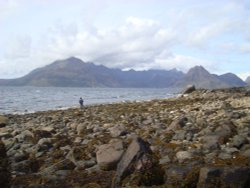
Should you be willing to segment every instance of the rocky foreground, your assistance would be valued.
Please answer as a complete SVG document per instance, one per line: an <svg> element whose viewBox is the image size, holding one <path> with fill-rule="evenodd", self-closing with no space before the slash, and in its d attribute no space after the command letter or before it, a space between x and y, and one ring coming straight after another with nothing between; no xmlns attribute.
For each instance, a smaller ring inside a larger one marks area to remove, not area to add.
<svg viewBox="0 0 250 188"><path fill-rule="evenodd" d="M91 106L86 107L82 110L78 109L72 109L56 111L39 112L25 115L10 115L0 116L0 165L0 187L118 187L242 187L250 187L250 97L245 88L233 88L222 90L200 90L174 98L144 102L132 102Z"/></svg>

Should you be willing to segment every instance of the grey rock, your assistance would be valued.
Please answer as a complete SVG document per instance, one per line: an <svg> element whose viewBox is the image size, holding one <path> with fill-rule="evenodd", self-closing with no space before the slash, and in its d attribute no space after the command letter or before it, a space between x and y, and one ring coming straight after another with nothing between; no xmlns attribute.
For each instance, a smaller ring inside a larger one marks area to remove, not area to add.
<svg viewBox="0 0 250 188"><path fill-rule="evenodd" d="M219 143L218 141L219 137L215 135L211 135L209 136L205 136L203 139L203 148L206 149L211 150L218 149L219 147Z"/></svg>
<svg viewBox="0 0 250 188"><path fill-rule="evenodd" d="M101 170L99 165L98 164L96 165L92 166L94 167L88 168L87 167L86 172L88 172L90 174L98 172Z"/></svg>
<svg viewBox="0 0 250 188"><path fill-rule="evenodd" d="M246 157L250 157L250 149L244 151L243 152L242 150L241 155Z"/></svg>
<svg viewBox="0 0 250 188"><path fill-rule="evenodd" d="M159 162L159 164L163 165L168 163L172 161L171 160L167 154L166 156L162 157Z"/></svg>
<svg viewBox="0 0 250 188"><path fill-rule="evenodd" d="M204 158L206 163L213 163L214 160L217 155L217 153L215 152L210 153L206 154Z"/></svg>
<svg viewBox="0 0 250 188"><path fill-rule="evenodd" d="M220 177L222 173L222 172L221 168L217 167L204 167L200 169L199 178L199 180L197 186L198 188L209 187L218 187L220 184L219 176Z"/></svg>
<svg viewBox="0 0 250 188"><path fill-rule="evenodd" d="M166 170L165 175L165 184L163 184L167 187L195 187L198 180L198 175L199 172L192 171L192 170L193 169L188 166L180 166L172 165ZM189 178L192 177L194 178Z"/></svg>
<svg viewBox="0 0 250 188"><path fill-rule="evenodd" d="M52 165L44 169L44 170L38 173L41 175L46 176L50 175L59 170L72 170L76 167L70 160L66 159L63 160Z"/></svg>
<svg viewBox="0 0 250 188"><path fill-rule="evenodd" d="M36 146L36 148L38 152L42 151L46 151L50 149L52 147L53 147L52 139L50 138L43 138L39 140Z"/></svg>
<svg viewBox="0 0 250 188"><path fill-rule="evenodd" d="M243 145L248 143L248 141L246 137L239 135L237 135L233 137L233 146L238 147L236 148L241 148Z"/></svg>
<svg viewBox="0 0 250 188"><path fill-rule="evenodd" d="M8 132L3 132L1 133L0 134L0 139L7 139L12 137L12 135Z"/></svg>
<svg viewBox="0 0 250 188"><path fill-rule="evenodd" d="M16 163L12 163L11 166L12 171L15 171L17 175L18 174L25 174L37 172L38 168L38 164L36 160L23 160L23 161Z"/></svg>
<svg viewBox="0 0 250 188"><path fill-rule="evenodd" d="M175 134L172 139L175 140L183 140L187 137L186 136L187 131L183 130L179 130L175 132Z"/></svg>
<svg viewBox="0 0 250 188"><path fill-rule="evenodd" d="M218 156L218 158L223 159L231 159L232 157L232 155L228 153L220 153Z"/></svg>
<svg viewBox="0 0 250 188"><path fill-rule="evenodd" d="M116 126L109 128L110 133L112 137L117 137L121 135L121 133L125 131L125 127L122 125L116 125Z"/></svg>
<svg viewBox="0 0 250 188"><path fill-rule="evenodd" d="M120 159L124 151L123 148L123 144L121 140L115 139L112 143L99 146L96 153L96 157L98 165L100 165L100 168L104 170L110 170L116 168L116 166Z"/></svg>
<svg viewBox="0 0 250 188"><path fill-rule="evenodd" d="M15 140L16 139L20 142L25 142L32 143L34 139L34 135L31 131L27 130L24 131L19 134L20 135L15 136Z"/></svg>
<svg viewBox="0 0 250 188"><path fill-rule="evenodd" d="M179 118L175 120L171 123L167 129L167 131L174 131L182 129L186 124L188 120L186 117L182 117L180 118Z"/></svg>
<svg viewBox="0 0 250 188"><path fill-rule="evenodd" d="M81 123L82 124L78 124L76 130L77 130L77 134L80 135L84 134L86 132L86 128L87 129L85 124Z"/></svg>
<svg viewBox="0 0 250 188"><path fill-rule="evenodd" d="M157 166L157 164L154 164L152 156L152 152L150 149L150 145L142 139L139 137L135 137L122 157L120 161L117 166L116 175L114 183L114 187L120 187L122 183L122 181L125 177L129 178L129 177L133 176L134 173L139 172L140 172L140 176L143 176L143 174L155 174L152 176L148 176L146 177L148 178L141 182L143 186L144 185L148 186L161 184L163 181L163 175L160 170ZM133 178L132 177L131 181L128 182L131 182Z"/></svg>
<svg viewBox="0 0 250 188"><path fill-rule="evenodd" d="M188 85L184 91L183 90L183 94L188 94L194 92L196 89L194 85Z"/></svg>
<svg viewBox="0 0 250 188"><path fill-rule="evenodd" d="M240 151L236 148L234 147L230 147L232 148L227 148L223 149L226 150L224 151L230 154L237 153Z"/></svg>
<svg viewBox="0 0 250 188"><path fill-rule="evenodd" d="M181 162L181 163L188 159L192 159L193 158L193 154L191 152L187 151L180 151L176 153L176 156L179 162Z"/></svg>
<svg viewBox="0 0 250 188"><path fill-rule="evenodd" d="M232 167L204 167L200 169L199 181L197 185L198 188L209 187L219 187L222 185L225 187L248 187L250 180L250 168L248 167L240 167L234 166Z"/></svg>
<svg viewBox="0 0 250 188"><path fill-rule="evenodd" d="M13 157L15 162L19 162L25 160L27 160L29 158L29 154L28 154L21 150L22 151L17 151Z"/></svg>

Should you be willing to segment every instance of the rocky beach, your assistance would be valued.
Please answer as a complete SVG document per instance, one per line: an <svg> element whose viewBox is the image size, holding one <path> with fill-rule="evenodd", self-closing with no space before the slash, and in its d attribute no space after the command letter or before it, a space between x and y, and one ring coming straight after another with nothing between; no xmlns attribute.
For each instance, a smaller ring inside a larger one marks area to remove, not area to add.
<svg viewBox="0 0 250 188"><path fill-rule="evenodd" d="M243 187L250 187L250 94L245 87L237 88L210 90L196 90L190 93L180 95L175 98L137 102L130 102L85 106L83 110L74 108L65 110L49 111L20 115L0 115L0 177L0 187L80 187L171 187Z"/></svg>

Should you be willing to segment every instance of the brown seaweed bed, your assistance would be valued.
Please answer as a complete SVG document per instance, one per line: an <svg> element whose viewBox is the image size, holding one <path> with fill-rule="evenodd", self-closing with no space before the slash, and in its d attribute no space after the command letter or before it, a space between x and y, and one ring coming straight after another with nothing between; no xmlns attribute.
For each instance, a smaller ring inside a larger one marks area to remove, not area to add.
<svg viewBox="0 0 250 188"><path fill-rule="evenodd" d="M0 115L0 162L0 187L7 187L121 187L250 187L250 99L245 88L231 88L229 89L207 90L198 90L189 94L181 95L175 98L138 102L130 102L87 106L83 109L74 109L40 112L22 115ZM140 166L140 171L135 166L132 170L131 165L138 165L138 159L133 158L126 169L126 175L122 175L118 185L114 185L121 168L125 167L120 164L122 159L126 161L126 153L131 152L137 156L137 150L130 145L142 146L134 141L135 136L141 138L149 145L149 149L142 154L148 156L154 166L146 169Z"/></svg>

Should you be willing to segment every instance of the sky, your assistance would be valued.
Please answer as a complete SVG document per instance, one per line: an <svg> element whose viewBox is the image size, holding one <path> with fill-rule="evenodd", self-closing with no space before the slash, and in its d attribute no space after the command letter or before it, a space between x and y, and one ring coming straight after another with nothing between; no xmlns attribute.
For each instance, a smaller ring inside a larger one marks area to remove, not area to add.
<svg viewBox="0 0 250 188"><path fill-rule="evenodd" d="M73 56L81 59L85 62L92 62L96 64L101 64L110 68L119 68L125 70L133 69L137 70L160 69L168 70L175 68L186 73L192 67L196 65L204 66L210 73L221 74L231 72L236 74L243 79L250 75L250 0L176 0L0 0L0 78L14 78L22 76L39 67L44 66L58 60L65 59Z"/></svg>

